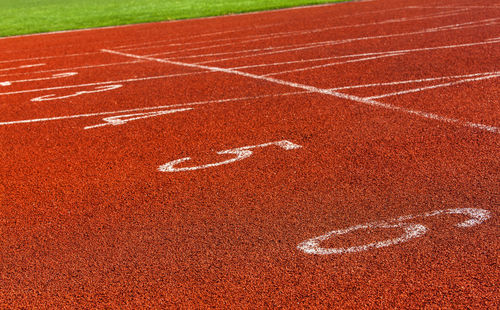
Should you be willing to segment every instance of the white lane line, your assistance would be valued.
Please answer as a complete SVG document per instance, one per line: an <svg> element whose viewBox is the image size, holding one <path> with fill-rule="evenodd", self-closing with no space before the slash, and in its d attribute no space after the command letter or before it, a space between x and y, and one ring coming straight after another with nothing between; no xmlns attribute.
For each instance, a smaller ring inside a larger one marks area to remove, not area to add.
<svg viewBox="0 0 500 310"><path fill-rule="evenodd" d="M103 49L102 51L109 53L137 59L147 60L162 63L166 63L180 66L207 70L214 72L222 72L231 74L269 82L276 84L288 86L312 92L336 97L353 101L360 104L377 107L412 115L422 118L430 119L447 123L455 124L463 126L482 130L494 133L500 133L500 128L483 124L464 121L435 114L416 110L409 109L393 105L380 102L374 100L346 94L327 89L323 89L312 86L282 80L234 70L210 66L186 63L142 56L110 50Z"/></svg>
<svg viewBox="0 0 500 310"><path fill-rule="evenodd" d="M108 85L95 87L95 89L91 90L83 91L79 91L75 93L67 95L57 97L55 94L46 95L31 99L32 102L37 102L48 101L65 99L82 95L86 94L90 94L109 91L117 89L122 87L124 85L118 84L114 84L116 85Z"/></svg>
<svg viewBox="0 0 500 310"><path fill-rule="evenodd" d="M50 77L39 78L31 79L20 80L6 81L0 82L0 86L9 86L15 83L21 83L32 82L37 81L50 80L68 77L74 76L78 74L78 72L67 72L65 73L55 74Z"/></svg>
<svg viewBox="0 0 500 310"><path fill-rule="evenodd" d="M167 75L138 78L127 79L114 81L108 81L82 84L52 87L36 89L25 90L9 92L0 93L0 96L21 94L28 93L39 92L51 90L55 90L76 88L80 88L92 86L106 85L136 82L153 80L170 78L183 76L187 76L201 74L206 74L206 71L198 71L200 72L183 73Z"/></svg>
<svg viewBox="0 0 500 310"><path fill-rule="evenodd" d="M231 54L237 54L257 52L277 50L281 50L290 48L301 47L306 47L312 45L317 45L321 46L324 44L339 44L359 40L364 40L376 38L380 38L380 35L375 37L369 37L355 38L345 39L333 41L326 41L301 44L286 45L282 46L271 47L252 49L243 50L239 51L221 52L217 53L210 53L193 55L174 57L167 58L170 59L177 59L175 60L193 58L208 57L219 56ZM177 53L177 51L172 52L151 54L146 56L154 56L165 55L169 53ZM402 35L400 34L392 34L394 35L389 35L389 37ZM409 33L404 33L404 35L413 34L416 32L411 32ZM415 33L420 35L424 31L419 31ZM313 33L313 31L307 31L304 33ZM229 44L219 45L220 46L225 46ZM217 46L208 46L211 47L219 47ZM387 38L384 35L383 38ZM371 24L365 24L368 25L373 25ZM236 43L240 43L239 41Z"/></svg>
<svg viewBox="0 0 500 310"><path fill-rule="evenodd" d="M73 57L82 56L86 56L100 54L100 52L90 52L88 53L81 53L62 55L58 55L48 56L29 58L16 59L4 60L0 61L0 63L4 63L19 62L48 59L60 58Z"/></svg>
<svg viewBox="0 0 500 310"><path fill-rule="evenodd" d="M500 77L500 72L495 72L494 74L481 77L465 79L454 82L452 82L423 87L406 90L379 95L368 97L365 98L369 100L384 98L387 97L400 95L419 92L427 90L439 88L452 86L459 85L465 83L480 81Z"/></svg>
<svg viewBox="0 0 500 310"><path fill-rule="evenodd" d="M369 40L394 38L397 37L401 37L424 34L434 33L444 31L462 30L463 29L496 25L496 21L500 19L500 18L496 18L492 19L488 19L476 22L465 23L440 27L430 28L418 31L374 36L353 38L347 39L328 41L324 41L305 44L298 44L274 47L261 49L262 53L254 49L250 50L246 50L246 52L252 52L252 54L204 61L195 63L198 64L203 64L221 62L238 59L247 58L290 52L294 52L322 47ZM216 56L219 54L215 53L207 56ZM241 53L245 51L235 51L235 53Z"/></svg>
<svg viewBox="0 0 500 310"><path fill-rule="evenodd" d="M330 63L316 66L309 67L283 71L261 75L264 76L272 76L284 74L289 73L298 72L315 69L323 68L338 65L342 65L352 63L367 61L384 58L404 55L404 53L387 53L389 54L384 54L376 56L361 58L334 63Z"/></svg>
<svg viewBox="0 0 500 310"><path fill-rule="evenodd" d="M196 38L212 36L224 34L234 33L251 30L268 28L278 26L284 23L272 23L274 24L261 25L244 28L235 29L226 31L222 31L180 38L177 37L169 40L161 40L125 46L118 47L114 47L114 49L127 50L133 50L153 48L160 47L182 46L199 44L204 43L209 43L227 41L234 40L231 38L214 39L212 40L200 41L196 42L191 40ZM190 42L174 43L170 42L182 41L180 40L187 40ZM163 42L168 42L171 44L157 44ZM256 37L262 35L253 35L250 37Z"/></svg>
<svg viewBox="0 0 500 310"><path fill-rule="evenodd" d="M390 19L379 22L350 25L344 25L315 29L303 30L297 31L279 32L271 34L256 35L239 38L234 38L224 39L232 42L221 44L216 44L212 45L173 51L150 54L147 56L163 56L191 51L193 51L230 46L246 43L258 42L258 41L295 36L306 35L338 29L362 27L382 25L392 23L397 23L431 19L432 18L437 18L448 17L457 15L467 12L463 9L447 13L440 13L420 16L409 18ZM125 49L126 51L151 48L166 47L171 45L154 45L146 47ZM195 57L201 57L205 55L198 55ZM182 59L179 57L174 57L177 59Z"/></svg>
<svg viewBox="0 0 500 310"><path fill-rule="evenodd" d="M456 8L473 9L500 9L500 6L469 6L455 5L453 6L445 6L435 7L438 8Z"/></svg>
<svg viewBox="0 0 500 310"><path fill-rule="evenodd" d="M205 43L210 43L230 41L235 40L257 38L262 36L266 36L269 34L261 35L251 35L242 37L230 38L225 38L201 41L192 41L192 39L223 34L233 33L237 32L262 28L267 28L272 26L286 24L284 23L280 23L278 24L273 24L261 26L253 26L250 28L243 28L236 30L232 30L209 33L187 37L181 39L177 38L168 40L160 40L141 43L118 46L113 47L112 49L126 50L143 49L156 47L183 46L200 44ZM351 19L355 16L368 15L368 14L385 13L392 11L402 10L411 8L412 9L418 9L421 7L413 6L409 6L407 7L379 10L364 12L340 16L331 16L335 19L340 19L347 18ZM181 40L186 40L189 42L175 43L163 45L162 43L180 41ZM297 9L301 9L304 7L297 7ZM290 32L281 32L284 34Z"/></svg>
<svg viewBox="0 0 500 310"><path fill-rule="evenodd" d="M500 43L500 38L494 38L484 41L452 45L431 47L400 50L385 51L381 52L376 52L357 54L317 58L301 60L271 63L248 65L236 67L232 67L228 69L243 69L252 68L273 66L293 64L313 62L336 59L349 58L372 56L380 55L395 54L401 54L417 52L430 51L442 49L449 49L467 47L477 46L491 44L495 44ZM308 67L303 69L314 68L312 67Z"/></svg>
<svg viewBox="0 0 500 310"><path fill-rule="evenodd" d="M400 81L388 82L368 84L354 85L348 86L344 86L332 88L329 90L343 90L350 89L367 88L372 87L389 86L405 84L422 83L436 81L441 80L445 80L465 78L478 77L482 77L499 73L500 72L486 72L482 73L477 73L464 75L444 76L431 78L427 78L410 80Z"/></svg>
<svg viewBox="0 0 500 310"><path fill-rule="evenodd" d="M85 69L97 68L104 67L122 65L127 64L131 64L140 63L144 61L137 60L133 61L121 62L104 64L96 65L83 66L64 68L56 69L44 70L28 72L17 73L13 73L0 75L0 77L11 76L25 75L29 75L39 73L46 73L64 71L74 70Z"/></svg>
<svg viewBox="0 0 500 310"><path fill-rule="evenodd" d="M307 91L297 91L299 92L294 92L248 97L232 98L216 100L212 100L195 102L179 104L158 106L146 107L114 111L81 114L42 118L0 122L0 126L45 122L91 117L109 115L123 114L125 113L129 114L134 112L145 111L149 111L179 108L212 104L217 104L241 101L248 101L260 99L289 96L310 93Z"/></svg>
<svg viewBox="0 0 500 310"><path fill-rule="evenodd" d="M99 128L107 126L116 126L123 125L131 121L133 121L150 118L179 112L183 112L193 110L193 108L182 108L184 109L179 109L159 111L143 113L139 113L123 115L119 115L103 118L104 123L91 126L84 127L84 130Z"/></svg>
<svg viewBox="0 0 500 310"><path fill-rule="evenodd" d="M0 73L2 71L9 71L21 69L28 68L37 67L46 65L45 63L41 63L39 64L23 65L15 67L7 68L0 69Z"/></svg>

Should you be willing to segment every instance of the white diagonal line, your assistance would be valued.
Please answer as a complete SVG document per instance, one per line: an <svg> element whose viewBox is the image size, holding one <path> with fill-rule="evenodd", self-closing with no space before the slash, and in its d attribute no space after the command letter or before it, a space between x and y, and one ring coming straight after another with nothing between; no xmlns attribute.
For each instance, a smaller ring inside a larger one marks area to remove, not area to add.
<svg viewBox="0 0 500 310"><path fill-rule="evenodd" d="M496 73L496 74L489 75L475 78L465 79L453 82L445 83L417 88L401 91L390 93L379 95L368 97L365 98L370 100L382 98L399 95L411 93L421 92L421 91L439 88L452 86L470 82L480 81L499 77L500 75L500 74Z"/></svg>
<svg viewBox="0 0 500 310"><path fill-rule="evenodd" d="M202 69L214 72L222 72L240 76L248 77L254 79L261 80L304 90L311 92L334 96L339 98L346 99L365 105L374 106L403 113L417 116L422 118L431 119L443 122L456 124L472 128L476 128L494 133L500 133L500 128L482 124L463 121L456 119L442 116L432 113L409 109L393 105L380 102L374 100L346 94L327 89L323 89L312 86L277 79L239 71L235 70L196 64L192 64L149 57L120 52L111 50L104 49L101 51L113 54L120 55L132 58L154 61L161 63L166 63L186 67Z"/></svg>
<svg viewBox="0 0 500 310"><path fill-rule="evenodd" d="M100 112L82 114L61 116L55 117L10 121L0 122L0 126L31 123L55 121L90 117L121 114L143 111L150 111L166 109L178 108L211 104L227 103L229 102L253 100L267 98L287 96L309 93L306 91L300 91L296 92L266 95L251 97L244 97L215 100L204 101L170 105L147 107L143 107L116 111Z"/></svg>

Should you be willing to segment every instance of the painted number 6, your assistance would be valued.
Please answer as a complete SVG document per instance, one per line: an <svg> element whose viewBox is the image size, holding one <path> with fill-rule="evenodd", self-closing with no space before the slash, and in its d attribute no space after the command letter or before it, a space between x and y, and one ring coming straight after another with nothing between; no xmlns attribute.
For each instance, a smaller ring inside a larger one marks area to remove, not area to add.
<svg viewBox="0 0 500 310"><path fill-rule="evenodd" d="M302 251L308 254L325 255L354 253L390 246L405 242L411 239L423 236L428 231L427 227L421 224L411 223L406 222L412 220L419 218L423 218L453 214L461 214L469 217L469 219L454 226L464 228L472 227L480 224L489 219L491 215L489 211L483 209L467 208L460 208L458 209L452 209L438 210L417 215L404 216L387 221L375 222L353 226L343 229L331 231L323 235L305 241L299 244L297 248ZM347 248L327 248L321 247L321 243L334 238L340 235L344 235L359 230L376 229L379 228L386 229L397 228L404 229L404 233L400 237L358 246L354 246Z"/></svg>

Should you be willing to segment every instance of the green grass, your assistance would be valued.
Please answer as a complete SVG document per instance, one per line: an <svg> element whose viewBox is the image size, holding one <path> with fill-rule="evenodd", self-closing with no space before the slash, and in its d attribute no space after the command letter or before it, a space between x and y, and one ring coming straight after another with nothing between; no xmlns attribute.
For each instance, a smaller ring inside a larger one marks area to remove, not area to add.
<svg viewBox="0 0 500 310"><path fill-rule="evenodd" d="M342 0L0 0L0 37L15 35L75 29L148 22L211 16L297 6L302 5L338 2Z"/></svg>

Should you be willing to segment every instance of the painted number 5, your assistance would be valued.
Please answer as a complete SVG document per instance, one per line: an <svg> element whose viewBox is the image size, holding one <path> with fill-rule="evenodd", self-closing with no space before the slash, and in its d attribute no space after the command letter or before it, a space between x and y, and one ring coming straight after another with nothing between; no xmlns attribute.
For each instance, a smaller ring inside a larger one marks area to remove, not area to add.
<svg viewBox="0 0 500 310"><path fill-rule="evenodd" d="M181 163L191 160L191 158L189 157L178 159L167 163L159 167L158 170L162 172L174 172L189 171L209 168L223 165L228 164L250 157L254 153L250 150L257 148L262 148L273 145L280 147L286 150L291 150L300 148L301 146L285 140L282 141L272 142L258 145L241 147L217 152L217 154L221 155L230 154L234 154L236 157L223 161L199 166L175 168L175 166Z"/></svg>

